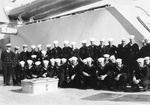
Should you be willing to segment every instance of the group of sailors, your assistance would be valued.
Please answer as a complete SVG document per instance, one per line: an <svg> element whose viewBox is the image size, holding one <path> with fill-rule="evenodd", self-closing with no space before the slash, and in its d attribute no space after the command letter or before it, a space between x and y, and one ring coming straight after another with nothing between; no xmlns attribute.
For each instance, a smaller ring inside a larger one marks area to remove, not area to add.
<svg viewBox="0 0 150 105"><path fill-rule="evenodd" d="M134 91L140 91L140 86L143 87L143 91L148 91L150 82L150 39L143 39L143 46L140 50L138 44L134 40L134 35L129 35L129 41L127 44L127 39L123 38L118 46L113 45L113 40L111 37L108 41L108 45L105 44L105 40L101 38L99 46L94 44L95 39L93 38L90 39L90 44L88 47L86 40L81 40L82 46L79 48L76 47L76 42L71 42L71 46L68 45L69 41L64 41L64 47L62 48L58 46L58 41L53 42L54 46L53 47L49 44L46 44L47 50L43 50L41 43L37 46L33 45L31 45L31 51L28 51L28 45L23 44L23 51L19 53L19 47L17 46L14 47L14 51L11 50L11 43L5 44L6 50L1 53L2 66L3 72L4 81L4 85L11 85L11 78L13 84L21 84L21 80L27 79L40 78L47 78L45 77L54 78L58 78L58 87L63 88L69 87L72 88L80 88L84 89L88 88L101 89L107 89L111 90L115 89L123 91L127 91L127 85L130 85Z"/></svg>

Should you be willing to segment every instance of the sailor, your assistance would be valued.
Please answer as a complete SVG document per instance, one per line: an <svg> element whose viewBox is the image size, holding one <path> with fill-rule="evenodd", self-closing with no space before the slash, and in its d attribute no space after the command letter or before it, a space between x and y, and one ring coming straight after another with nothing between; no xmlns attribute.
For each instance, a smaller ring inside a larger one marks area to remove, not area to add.
<svg viewBox="0 0 150 105"><path fill-rule="evenodd" d="M51 44L47 44L46 47L47 47L47 51L46 55L48 55L48 56L51 60L52 56L52 51Z"/></svg>
<svg viewBox="0 0 150 105"><path fill-rule="evenodd" d="M71 57L75 56L75 57L79 58L79 49L75 46L76 44L76 42L71 42Z"/></svg>
<svg viewBox="0 0 150 105"><path fill-rule="evenodd" d="M116 58L117 54L117 47L113 44L114 40L113 38L109 38L108 41L108 45L106 47L106 53L110 55L115 55Z"/></svg>
<svg viewBox="0 0 150 105"><path fill-rule="evenodd" d="M5 45L6 49L7 50L4 50L1 54L2 65L3 73L3 80L4 86L7 85L11 85L12 84L10 80L12 79L13 68L12 70L13 66L13 61L15 56L14 52L11 51L11 43L9 43Z"/></svg>
<svg viewBox="0 0 150 105"><path fill-rule="evenodd" d="M127 80L129 73L129 69L127 68L128 67L123 64L122 63L122 59L118 59L120 58L116 59L116 68L114 72L114 76L115 84L116 89L118 89L122 91L126 91L127 81Z"/></svg>
<svg viewBox="0 0 150 105"><path fill-rule="evenodd" d="M33 55L37 55L36 48L36 46L35 45L31 45L30 57L32 60L31 56Z"/></svg>
<svg viewBox="0 0 150 105"><path fill-rule="evenodd" d="M88 47L88 51L89 57L90 57L95 61L97 58L97 46L94 44L95 40L94 38L90 38L90 45Z"/></svg>
<svg viewBox="0 0 150 105"><path fill-rule="evenodd" d="M137 70L136 68L133 74L132 83L133 81L132 89L133 87L134 91L140 91L139 86L139 85L142 86L144 91L148 91L148 85L150 84L150 80L148 79L149 77L149 68L145 65L144 64L144 59L142 58L138 58L137 61L138 65Z"/></svg>
<svg viewBox="0 0 150 105"><path fill-rule="evenodd" d="M55 59L51 58L53 59L50 59L50 63L49 68L47 71L47 77L53 78L53 77L57 75L58 74L54 74L56 73L55 70Z"/></svg>
<svg viewBox="0 0 150 105"><path fill-rule="evenodd" d="M80 73L81 67L79 63L78 62L78 58L74 56L75 57L72 57L69 59L70 63L68 66L67 76L67 80L66 83L67 81L67 86L71 88L80 88L81 87L80 84L81 86L80 79Z"/></svg>
<svg viewBox="0 0 150 105"><path fill-rule="evenodd" d="M13 74L13 82L15 83L12 83L17 85L19 81L18 82L19 78L19 72L20 74L19 65L19 61L20 63L19 59L20 55L18 51L19 49L18 45L17 47L16 45L14 48L14 55L15 53L13 64L13 71L14 69Z"/></svg>
<svg viewBox="0 0 150 105"><path fill-rule="evenodd" d="M58 45L58 41L56 40L54 41L53 42L54 46L52 50L52 55L54 59L57 58L61 58L62 56L62 50Z"/></svg>
<svg viewBox="0 0 150 105"><path fill-rule="evenodd" d="M28 45L24 44L23 46L23 50L20 54L20 61L25 61L25 62L30 59L30 53L28 51Z"/></svg>
<svg viewBox="0 0 150 105"><path fill-rule="evenodd" d="M66 40L62 43L64 43L64 47L62 49L62 58L64 58L69 59L71 56L71 47L68 46L69 41L67 40Z"/></svg>
<svg viewBox="0 0 150 105"><path fill-rule="evenodd" d="M136 59L137 61L139 54L139 48L138 44L136 44L134 40L135 36L134 35L130 35L129 38L129 43L127 45L127 53L126 51L127 55L126 57L127 61L127 64L125 64L129 67L130 77L132 75L133 71L133 70L137 69L135 68L137 65Z"/></svg>
<svg viewBox="0 0 150 105"><path fill-rule="evenodd" d="M117 51L117 57L122 59L123 64L127 64L127 42L126 38L124 38L121 40L121 44L118 44Z"/></svg>
<svg viewBox="0 0 150 105"><path fill-rule="evenodd" d="M82 42L81 40L82 46L79 50L79 56L82 60L87 58L88 56L89 58L88 49L88 48L86 44L88 42L86 40L82 40Z"/></svg>
<svg viewBox="0 0 150 105"><path fill-rule="evenodd" d="M104 54L106 54L106 48L105 43L105 39L101 39L100 42L100 43L97 47L97 52L98 56L97 54L98 58L103 57Z"/></svg>
<svg viewBox="0 0 150 105"><path fill-rule="evenodd" d="M40 61L42 58L42 46L43 45L39 44L37 46L37 61Z"/></svg>

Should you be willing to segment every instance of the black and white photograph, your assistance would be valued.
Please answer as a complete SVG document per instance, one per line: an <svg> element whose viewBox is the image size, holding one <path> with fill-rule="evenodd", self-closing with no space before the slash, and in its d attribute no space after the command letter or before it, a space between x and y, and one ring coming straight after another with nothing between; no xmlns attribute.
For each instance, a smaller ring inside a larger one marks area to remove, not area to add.
<svg viewBox="0 0 150 105"><path fill-rule="evenodd" d="M150 103L150 0L0 0L0 105L149 105Z"/></svg>

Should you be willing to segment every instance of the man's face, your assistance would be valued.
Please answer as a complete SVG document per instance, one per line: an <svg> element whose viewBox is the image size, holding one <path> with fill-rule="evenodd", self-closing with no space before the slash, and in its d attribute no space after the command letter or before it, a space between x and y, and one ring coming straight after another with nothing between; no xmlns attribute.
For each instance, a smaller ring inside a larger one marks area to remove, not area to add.
<svg viewBox="0 0 150 105"><path fill-rule="evenodd" d="M106 66L105 65L104 61L99 62L97 63L102 67Z"/></svg>
<svg viewBox="0 0 150 105"><path fill-rule="evenodd" d="M122 44L125 45L126 45L126 41L122 40Z"/></svg>
<svg viewBox="0 0 150 105"><path fill-rule="evenodd" d="M108 42L110 46L113 45L113 41L110 41Z"/></svg>
<svg viewBox="0 0 150 105"><path fill-rule="evenodd" d="M94 45L94 41L90 41L90 44L93 45Z"/></svg>
<svg viewBox="0 0 150 105"><path fill-rule="evenodd" d="M10 51L11 49L11 47L6 47L6 50Z"/></svg>
<svg viewBox="0 0 150 105"><path fill-rule="evenodd" d="M58 44L54 43L54 47L58 47Z"/></svg>
<svg viewBox="0 0 150 105"><path fill-rule="evenodd" d="M144 62L138 62L139 67L143 67L144 66Z"/></svg>
<svg viewBox="0 0 150 105"><path fill-rule="evenodd" d="M122 63L123 62L116 62L117 66L120 67L121 67Z"/></svg>
<svg viewBox="0 0 150 105"><path fill-rule="evenodd" d="M82 43L82 46L86 46L86 43Z"/></svg>
<svg viewBox="0 0 150 105"><path fill-rule="evenodd" d="M102 46L106 43L104 41L100 41L100 45Z"/></svg>
<svg viewBox="0 0 150 105"><path fill-rule="evenodd" d="M110 61L113 63L117 62L116 61L116 59L114 58L110 58Z"/></svg>
<svg viewBox="0 0 150 105"><path fill-rule="evenodd" d="M130 44L131 43L134 43L134 39L129 39Z"/></svg>
<svg viewBox="0 0 150 105"><path fill-rule="evenodd" d="M150 64L150 60L149 59L145 59L145 64L148 65Z"/></svg>
<svg viewBox="0 0 150 105"><path fill-rule="evenodd" d="M23 47L23 51L27 51L27 47Z"/></svg>

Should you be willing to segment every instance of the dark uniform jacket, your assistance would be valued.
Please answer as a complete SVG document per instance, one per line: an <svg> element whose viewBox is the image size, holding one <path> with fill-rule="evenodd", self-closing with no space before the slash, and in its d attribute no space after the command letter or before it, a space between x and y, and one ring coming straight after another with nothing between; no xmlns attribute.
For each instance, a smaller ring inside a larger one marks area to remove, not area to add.
<svg viewBox="0 0 150 105"><path fill-rule="evenodd" d="M97 59L97 46L95 45L91 45L89 46L88 47L88 53L89 57L90 57L95 60Z"/></svg>
<svg viewBox="0 0 150 105"><path fill-rule="evenodd" d="M117 47L115 45L109 46L111 45L107 45L106 48L107 55L108 53L110 56L113 55L117 56Z"/></svg>
<svg viewBox="0 0 150 105"><path fill-rule="evenodd" d="M150 43L147 44L140 49L140 55L139 53L140 57L143 57L150 56Z"/></svg>
<svg viewBox="0 0 150 105"><path fill-rule="evenodd" d="M129 75L129 71L127 67L128 66L123 65L120 67L116 66L116 68L114 72L114 77L117 77L118 73L119 74L126 76L126 79Z"/></svg>
<svg viewBox="0 0 150 105"><path fill-rule="evenodd" d="M1 55L2 64L6 66L8 66L12 67L13 66L13 62L14 60L15 54L11 51L8 53L6 50L2 52Z"/></svg>
<svg viewBox="0 0 150 105"><path fill-rule="evenodd" d="M37 61L40 61L42 57L42 52L41 51L37 51Z"/></svg>
<svg viewBox="0 0 150 105"><path fill-rule="evenodd" d="M17 67L19 65L20 59L19 61L20 54L18 53L16 54L15 54L13 62L14 67Z"/></svg>
<svg viewBox="0 0 150 105"><path fill-rule="evenodd" d="M83 45L79 50L79 56L82 60L88 57L89 57L88 51L88 47L87 46L83 47Z"/></svg>
<svg viewBox="0 0 150 105"><path fill-rule="evenodd" d="M145 84L149 84L149 79L148 79L150 75L148 74L150 74L149 71L150 73L148 66L143 66L145 67L140 68L142 67L137 67L137 68L134 72L133 76L137 77L136 78L136 79L140 79L142 83L143 82Z"/></svg>
<svg viewBox="0 0 150 105"><path fill-rule="evenodd" d="M124 61L122 62L126 64L127 60L127 46L126 45L124 46L121 44L119 44L117 50L117 57L122 59Z"/></svg>
<svg viewBox="0 0 150 105"><path fill-rule="evenodd" d="M71 50L71 57L75 56L75 57L79 58L79 49L77 48L73 49L72 47Z"/></svg>
<svg viewBox="0 0 150 105"><path fill-rule="evenodd" d="M26 52L22 51L20 54L20 61L25 61L25 62L30 59L30 54L27 50Z"/></svg>
<svg viewBox="0 0 150 105"><path fill-rule="evenodd" d="M107 50L105 44L103 47L99 45L97 48L97 54L98 58L103 57L104 54L107 54Z"/></svg>
<svg viewBox="0 0 150 105"><path fill-rule="evenodd" d="M46 56L47 54L50 60L52 57L52 50L47 50Z"/></svg>
<svg viewBox="0 0 150 105"><path fill-rule="evenodd" d="M71 48L69 47L63 47L62 52L62 58L66 58L67 59L71 57Z"/></svg>
<svg viewBox="0 0 150 105"><path fill-rule="evenodd" d="M59 46L52 49L52 54L53 58L61 58L62 56L62 50Z"/></svg>

